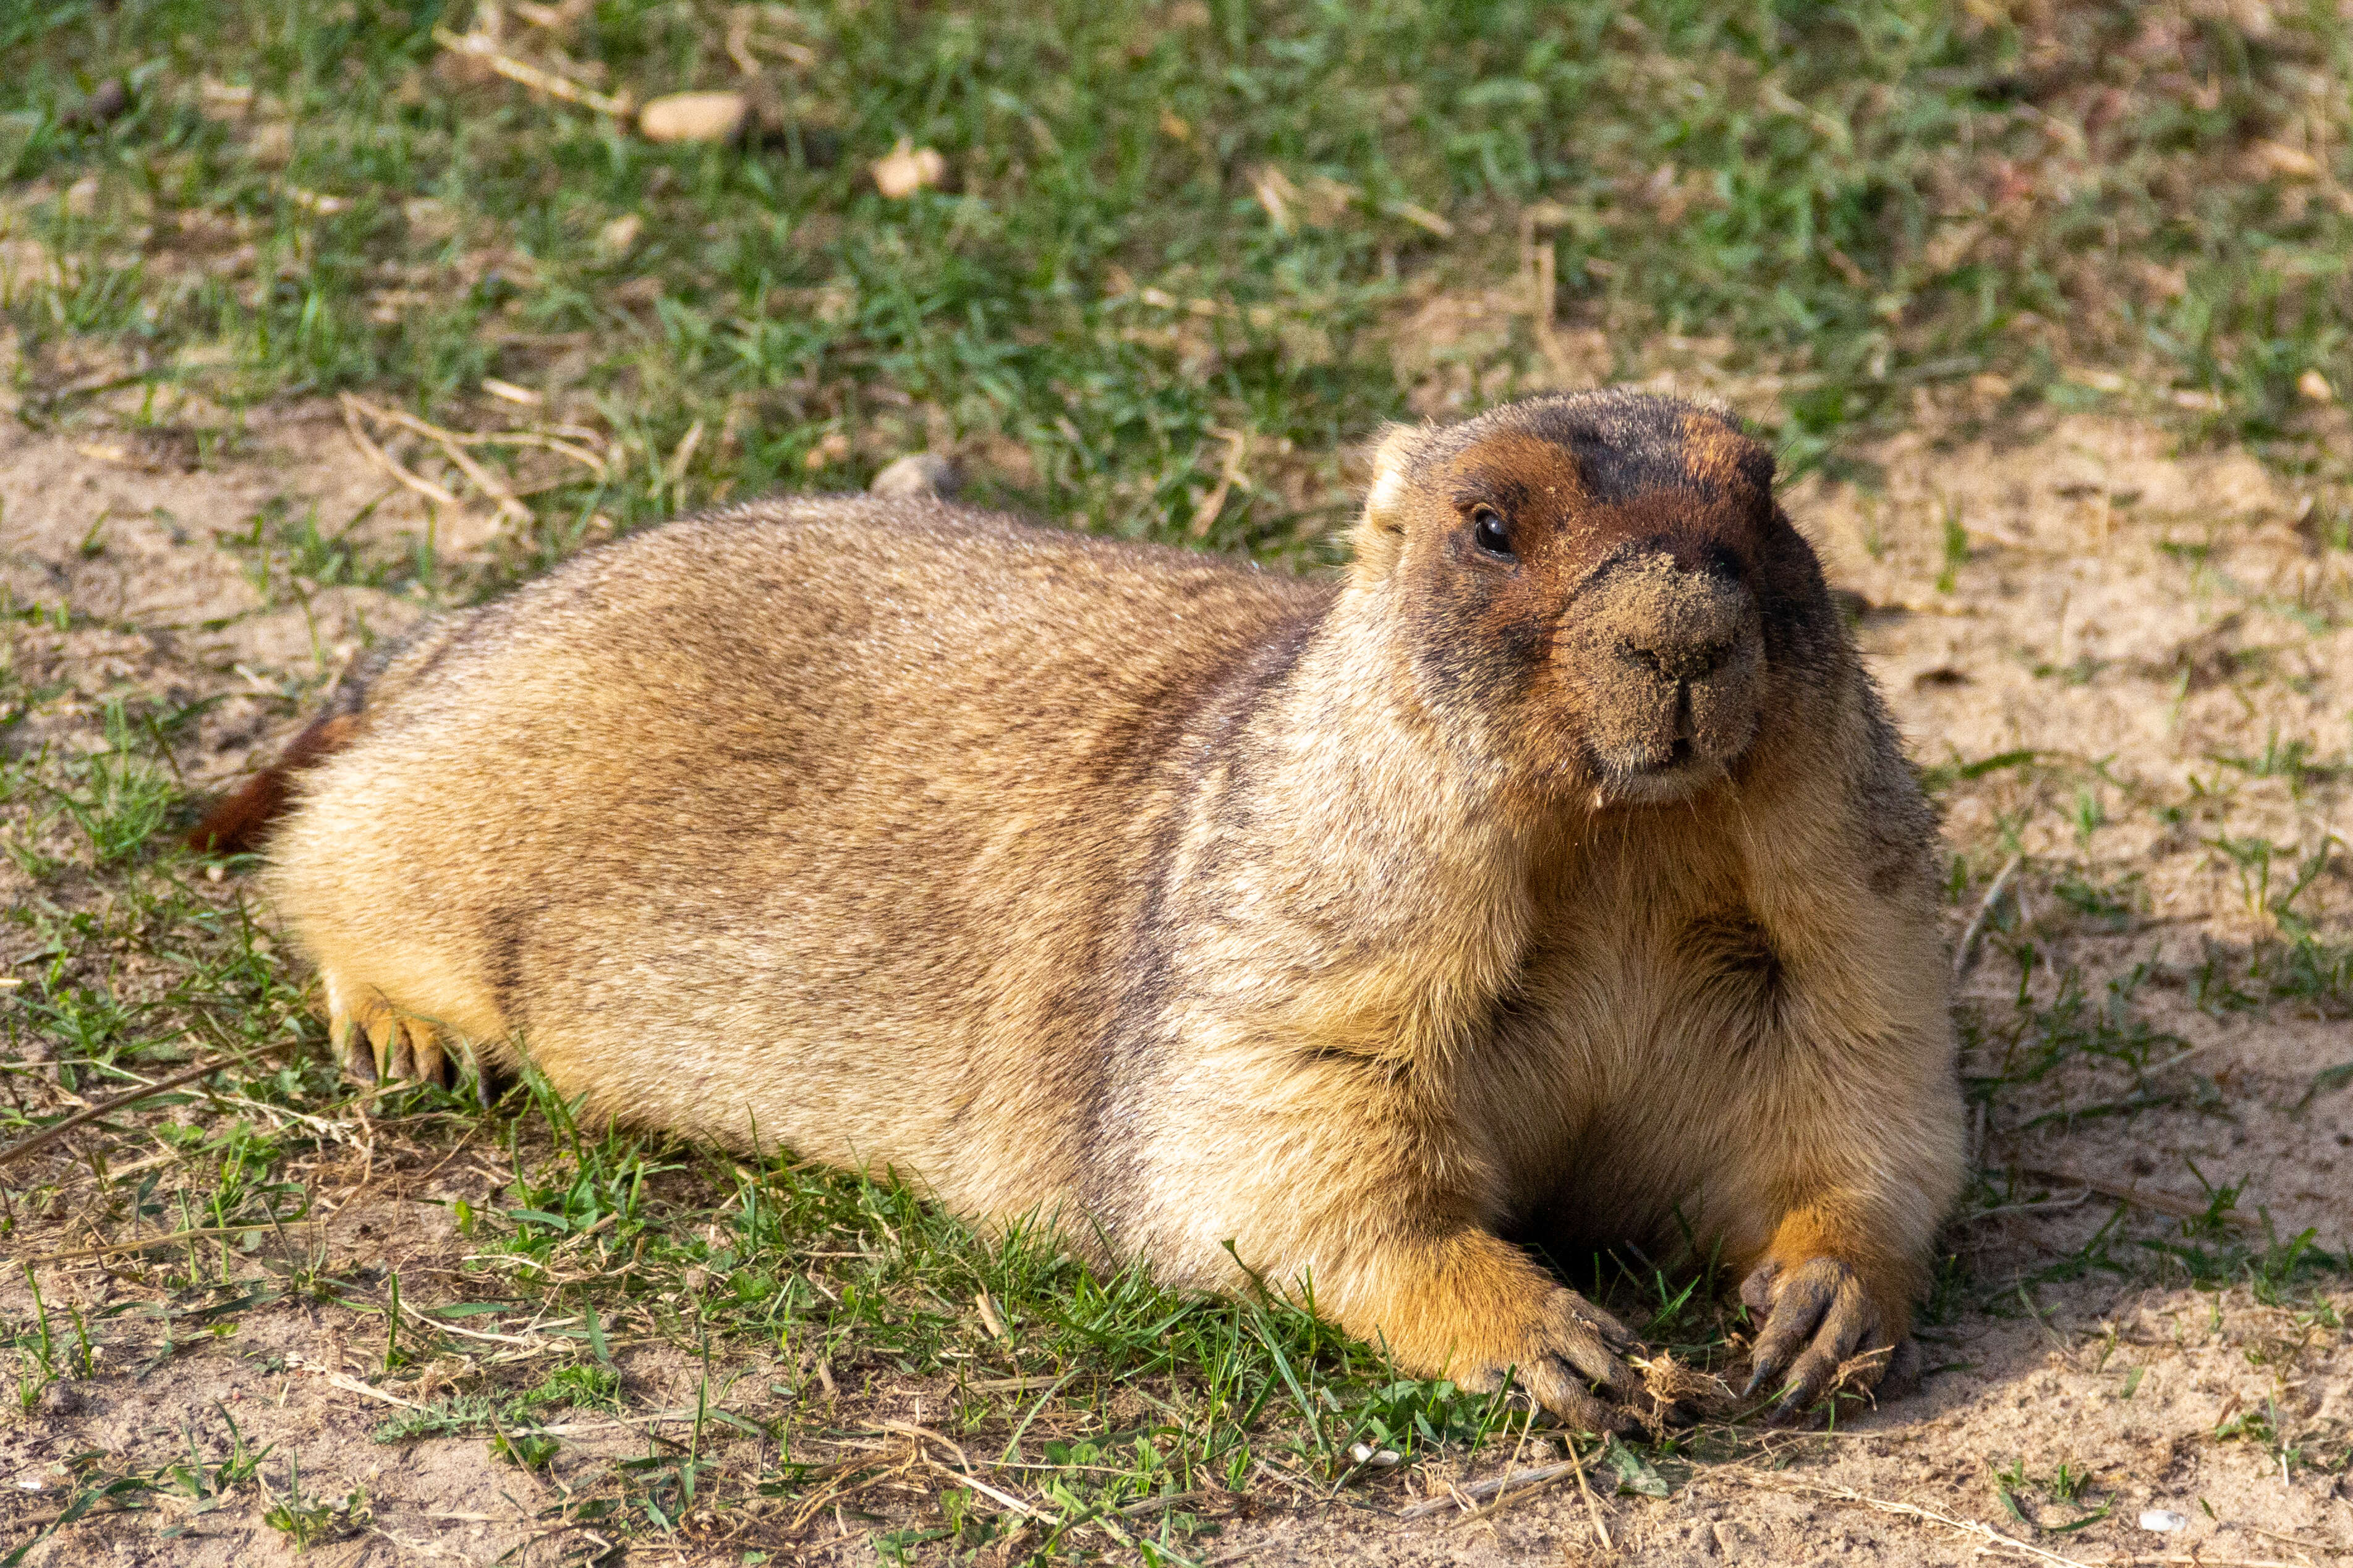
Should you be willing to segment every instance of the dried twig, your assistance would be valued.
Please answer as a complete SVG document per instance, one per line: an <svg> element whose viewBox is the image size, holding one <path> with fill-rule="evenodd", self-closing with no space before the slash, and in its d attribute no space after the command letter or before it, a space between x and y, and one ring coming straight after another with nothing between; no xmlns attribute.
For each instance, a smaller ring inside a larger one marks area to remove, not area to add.
<svg viewBox="0 0 2353 1568"><path fill-rule="evenodd" d="M699 418L692 422L674 450L667 465L659 473L665 487L675 489L681 484L687 468L702 442L705 429L704 422Z"/></svg>
<svg viewBox="0 0 2353 1568"><path fill-rule="evenodd" d="M0 1152L0 1167L47 1146L77 1128L117 1110L250 1060L249 1055L215 1060L141 1088L96 1103ZM281 1046L263 1049L267 1050L285 1048Z"/></svg>
<svg viewBox="0 0 2353 1568"><path fill-rule="evenodd" d="M561 1423L550 1426L535 1426L527 1429L534 1435L570 1436L590 1432L629 1428L670 1422L691 1422L696 1419L697 1412L691 1408L649 1413L645 1415L599 1421Z"/></svg>
<svg viewBox="0 0 2353 1568"><path fill-rule="evenodd" d="M1552 231L1571 219L1570 209L1549 201L1534 204L1521 213L1519 241L1522 272L1528 288L1531 320L1540 356L1557 376L1570 368L1556 332L1556 256L1554 245L1548 238L1539 243L1538 233Z"/></svg>
<svg viewBox="0 0 2353 1568"><path fill-rule="evenodd" d="M34 1268L90 1259L123 1252L137 1251L191 1239L240 1236L250 1232L282 1227L284 1221L259 1221L227 1226L195 1227L90 1247L53 1253L10 1262L18 1267ZM297 1220L296 1224L311 1223Z"/></svg>
<svg viewBox="0 0 2353 1568"><path fill-rule="evenodd" d="M1121 1506L1116 1511L1123 1517L1131 1518L1160 1510L1185 1508L1219 1497L1230 1497L1234 1495L1216 1489L1201 1488L1174 1493L1157 1494Z"/></svg>
<svg viewBox="0 0 2353 1568"><path fill-rule="evenodd" d="M536 1352L541 1352L569 1348L557 1342L542 1338L506 1334L467 1328L428 1315L421 1320L422 1323L435 1331L443 1332L471 1340L512 1345Z"/></svg>
<svg viewBox="0 0 2353 1568"><path fill-rule="evenodd" d="M376 421L395 425L434 441L455 466L487 497L501 514L528 524L533 515L514 495L509 486L464 450L469 442L450 431L400 410L383 408L352 394L343 395L347 412L355 411Z"/></svg>
<svg viewBox="0 0 2353 1568"><path fill-rule="evenodd" d="M554 427L569 435L560 435L549 430L526 430L460 431L435 426L399 410L384 408L358 398L362 407L373 416L407 427L447 446L527 446L555 451L590 468L600 478L607 472L607 460L585 443L597 438L595 433L574 425Z"/></svg>
<svg viewBox="0 0 2353 1568"><path fill-rule="evenodd" d="M1055 1516L1048 1515L1032 1506L966 1472L962 1472L937 1460L926 1458L924 1461L929 1468L956 1483L992 1500L1009 1510L1027 1518L1041 1520L1050 1523L1060 1521Z"/></svg>
<svg viewBox="0 0 2353 1568"><path fill-rule="evenodd" d="M1967 973L1978 938L1995 905L2022 864L2023 855L2013 855L1997 876L1965 930L1957 946L1953 970L1953 979L1956 984Z"/></svg>
<svg viewBox="0 0 2353 1568"><path fill-rule="evenodd" d="M887 1465L881 1461L857 1461L842 1468L848 1472L871 1466L877 1472L851 1486L829 1486L807 1501L786 1528L796 1533L826 1507L905 1474L911 1468L935 1463L924 1458L917 1448L911 1445L909 1454L897 1465Z"/></svg>
<svg viewBox="0 0 2353 1568"><path fill-rule="evenodd" d="M2063 1167L2020 1167L2020 1174L2085 1188L2098 1194L2172 1217L2201 1220L2213 1211L2211 1204L2168 1192L2141 1189L2137 1184L2103 1178ZM2237 1227L2251 1226L2256 1223L2252 1217L2226 1209L2219 1216L2221 1223Z"/></svg>
<svg viewBox="0 0 2353 1568"><path fill-rule="evenodd" d="M368 406L348 393L342 399L347 430L364 456L397 483L413 490L438 505L461 511L465 509L459 498L442 487L412 472L394 458L362 428L358 409Z"/></svg>
<svg viewBox="0 0 2353 1568"><path fill-rule="evenodd" d="M436 437L437 440L452 463L459 468L492 503L495 510L503 516L526 523L533 521L533 513L516 496L507 484L464 451L463 447L443 437Z"/></svg>
<svg viewBox="0 0 2353 1568"><path fill-rule="evenodd" d="M1614 1551L1614 1545L1596 1498L1586 1478L1579 1453L1573 1439L1565 1439L1569 1451L1570 1459L1580 1492L1598 1536L1605 1552Z"/></svg>
<svg viewBox="0 0 2353 1568"><path fill-rule="evenodd" d="M1577 1474L1578 1467L1569 1460L1509 1473L1451 1489L1448 1495L1426 1499L1404 1508L1399 1517L1408 1521L1423 1518L1460 1505L1461 1499L1479 1503L1510 1490L1535 1486Z"/></svg>
<svg viewBox="0 0 2353 1568"><path fill-rule="evenodd" d="M761 63L749 48L749 37L751 17L747 8L738 8L731 16L725 37L725 50L743 76L757 78L761 71Z"/></svg>
<svg viewBox="0 0 2353 1568"><path fill-rule="evenodd" d="M423 1408L415 1403L364 1383L339 1370L310 1362L298 1355L290 1355L285 1362L290 1370L321 1377L333 1387L408 1410Z"/></svg>
<svg viewBox="0 0 2353 1568"><path fill-rule="evenodd" d="M558 74L520 60L502 52L495 40L477 34L459 35L438 26L431 34L436 42L451 51L480 60L494 72L526 88L611 116L627 119L635 108L626 94L617 96L598 93Z"/></svg>
<svg viewBox="0 0 2353 1568"><path fill-rule="evenodd" d="M607 463L604 457L582 444L543 432L528 431L501 431L467 434L449 432L449 439L465 445L512 445L533 447L556 452L590 468L598 479L604 479L607 471Z"/></svg>
<svg viewBox="0 0 2353 1568"><path fill-rule="evenodd" d="M690 1408L658 1412L607 1420L517 1426L535 1436L572 1436L592 1432L638 1427L664 1422L693 1421L699 1413ZM427 1407L334 1369L306 1361L298 1355L288 1357L288 1369L321 1378L332 1387L407 1410L419 1410Z"/></svg>
<svg viewBox="0 0 2353 1568"><path fill-rule="evenodd" d="M2281 1533L2249 1522L2242 1521L2240 1526L2254 1533L2287 1544L2306 1552L2316 1552L2323 1556L2338 1556L2343 1554L2341 1549Z"/></svg>
<svg viewBox="0 0 2353 1568"><path fill-rule="evenodd" d="M571 424L543 430L512 429L487 431L459 431L434 425L401 410L384 407L353 395L351 399L369 416L400 426L428 437L446 447L481 446L522 446L554 451L588 468L600 480L609 469L606 458L586 444L600 439L594 431Z"/></svg>
<svg viewBox="0 0 2353 1568"><path fill-rule="evenodd" d="M940 1447L955 1458L961 1468L968 1473L972 1468L971 1461L961 1447L934 1429L914 1423L894 1420L886 1420L881 1423L881 1430L931 1442Z"/></svg>
<svg viewBox="0 0 2353 1568"><path fill-rule="evenodd" d="M1489 1519L1506 1509L1536 1494L1567 1478L1556 1477L1549 1480L1499 1491L1492 1500L1471 1509L1461 1515L1456 1524L1465 1527Z"/></svg>
<svg viewBox="0 0 2353 1568"><path fill-rule="evenodd" d="M1226 444L1226 452L1218 481L1197 509L1189 530L1196 538L1205 536L1215 522L1231 491L1239 485L1248 485L1244 466L1249 452L1250 437L1248 432L1213 426L1211 432Z"/></svg>
<svg viewBox="0 0 2353 1568"><path fill-rule="evenodd" d="M2065 1568L2093 1568L2084 1561L2052 1552L2006 1535L1980 1522L1957 1519L1917 1505L1876 1498L1842 1485L1810 1482L1782 1474L1770 1474L1729 1465L1711 1473L1737 1479L1762 1489L1795 1490L1854 1503L1882 1513L1914 1518L1947 1528L1986 1542L1991 1549L2010 1551Z"/></svg>
<svg viewBox="0 0 2353 1568"><path fill-rule="evenodd" d="M758 9L751 5L737 5L731 10L725 38L725 51L745 77L759 77L763 67L753 47L753 33L761 18ZM790 41L764 37L758 40L760 47L801 68L814 67L819 58L814 49Z"/></svg>

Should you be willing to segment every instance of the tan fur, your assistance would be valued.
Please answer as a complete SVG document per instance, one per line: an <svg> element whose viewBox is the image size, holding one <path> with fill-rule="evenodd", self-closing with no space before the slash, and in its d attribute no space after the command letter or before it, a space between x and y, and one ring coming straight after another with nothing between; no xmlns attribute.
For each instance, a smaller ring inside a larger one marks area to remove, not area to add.
<svg viewBox="0 0 2353 1568"><path fill-rule="evenodd" d="M1340 584L1306 584L1187 553L1077 538L932 501L784 500L687 521L589 554L400 651L355 700L356 738L302 773L269 858L277 903L323 973L337 1037L359 1070L437 1073L442 1047L534 1065L592 1115L902 1173L984 1223L1049 1216L1083 1250L1146 1258L1171 1285L1233 1289L1241 1264L1424 1373L1491 1387L1507 1375L1580 1425L1619 1422L1627 1335L1504 1237L1526 1232L1720 1253L1767 1315L1757 1365L1810 1401L1854 1350L1903 1343L1935 1228L1957 1184L1960 1113L1936 937L1929 820L1808 552L1770 499L1770 460L1722 416L1658 398L1591 394L1530 401L1449 429L1392 431L1380 445L1356 566ZM1477 542L1487 510L1510 534L1508 559Z"/></svg>

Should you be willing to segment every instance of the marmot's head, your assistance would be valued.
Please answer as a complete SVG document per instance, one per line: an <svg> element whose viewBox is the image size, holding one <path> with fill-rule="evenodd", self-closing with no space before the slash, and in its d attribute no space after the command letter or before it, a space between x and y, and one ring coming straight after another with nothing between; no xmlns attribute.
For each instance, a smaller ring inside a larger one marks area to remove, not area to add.
<svg viewBox="0 0 2353 1568"><path fill-rule="evenodd" d="M1736 773L1766 728L1806 723L1837 663L1837 624L1812 553L1772 500L1773 458L1724 414L1671 398L1613 391L1531 397L1448 428L1395 428L1381 441L1356 545L1356 591L1380 594L1391 607L1419 703L1447 732L1521 785L1605 805L1671 802Z"/></svg>

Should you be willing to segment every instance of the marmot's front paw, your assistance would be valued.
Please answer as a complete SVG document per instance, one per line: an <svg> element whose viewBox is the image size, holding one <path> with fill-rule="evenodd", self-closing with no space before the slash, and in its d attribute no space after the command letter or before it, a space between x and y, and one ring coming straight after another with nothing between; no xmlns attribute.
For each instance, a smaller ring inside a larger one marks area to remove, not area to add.
<svg viewBox="0 0 2353 1568"><path fill-rule="evenodd" d="M1768 1419L1780 1422L1801 1413L1833 1388L1895 1393L1916 1379L1917 1351L1908 1334L1908 1312L1879 1302L1852 1266L1834 1257L1816 1257L1788 1269L1771 1259L1753 1271L1742 1287L1741 1299L1762 1323L1751 1352L1753 1373L1744 1394L1751 1396L1778 1384L1781 1394Z"/></svg>
<svg viewBox="0 0 2353 1568"><path fill-rule="evenodd" d="M1457 1384L1472 1392L1490 1392L1503 1385L1507 1376L1519 1390L1574 1429L1599 1433L1623 1432L1637 1425L1629 1405L1641 1385L1621 1355L1637 1342L1631 1332L1615 1318L1571 1290L1554 1287L1542 1298L1532 1322L1481 1355L1459 1354L1454 1363Z"/></svg>

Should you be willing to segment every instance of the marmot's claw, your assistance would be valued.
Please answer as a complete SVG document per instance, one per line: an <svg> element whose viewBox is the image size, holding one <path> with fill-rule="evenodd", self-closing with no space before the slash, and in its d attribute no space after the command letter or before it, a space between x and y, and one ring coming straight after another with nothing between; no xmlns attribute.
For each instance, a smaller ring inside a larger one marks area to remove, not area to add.
<svg viewBox="0 0 2353 1568"><path fill-rule="evenodd" d="M1597 1332L1611 1350L1621 1354L1638 1346L1641 1341L1621 1321L1581 1297L1570 1292L1573 1303L1570 1310L1576 1318ZM1634 1384L1629 1372L1627 1387Z"/></svg>
<svg viewBox="0 0 2353 1568"><path fill-rule="evenodd" d="M1638 1424L1631 1411L1621 1405L1610 1404L1586 1390L1572 1379L1555 1390L1551 1397L1543 1400L1546 1408L1571 1430L1599 1435L1623 1434L1633 1430Z"/></svg>
<svg viewBox="0 0 2353 1568"><path fill-rule="evenodd" d="M1505 1401L1515 1409L1545 1411L1569 1430L1598 1435L1630 1432L1639 1424L1631 1411L1592 1391L1582 1375L1556 1356L1546 1356L1529 1367L1513 1367ZM1465 1385L1476 1389L1482 1382L1490 1391L1503 1381L1498 1374Z"/></svg>
<svg viewBox="0 0 2353 1568"><path fill-rule="evenodd" d="M1748 1398L1778 1384L1782 1394L1767 1420L1778 1425L1808 1409L1837 1382L1867 1388L1879 1381L1891 1358L1883 1352L1873 1365L1849 1369L1848 1363L1858 1348L1878 1338L1878 1313L1862 1282L1851 1267L1838 1258L1814 1258L1784 1275L1775 1264L1759 1269L1743 1288L1743 1299L1766 1317L1752 1351L1752 1376L1743 1393Z"/></svg>
<svg viewBox="0 0 2353 1568"><path fill-rule="evenodd" d="M322 975L329 1015L330 1047L337 1065L344 1075L359 1082L375 1082L379 1079L370 1030L363 1029L361 1010L332 971Z"/></svg>
<svg viewBox="0 0 2353 1568"><path fill-rule="evenodd" d="M1621 1402L1631 1397L1641 1384L1619 1352L1634 1344L1634 1337L1619 1321L1573 1291L1559 1289L1546 1301L1546 1322L1537 1330L1541 1348L1590 1384Z"/></svg>
<svg viewBox="0 0 2353 1568"><path fill-rule="evenodd" d="M331 974L326 979L330 1037L335 1058L346 1076L364 1083L416 1079L445 1087L448 1080L448 1060L441 1047L438 1029L427 1019L402 1016L376 994L355 995Z"/></svg>
<svg viewBox="0 0 2353 1568"><path fill-rule="evenodd" d="M362 1075L375 1081L418 1081L444 1087L446 1060L435 1026L423 1019L401 1017L386 1007L371 1016L364 1025L370 1049L372 1071Z"/></svg>
<svg viewBox="0 0 2353 1568"><path fill-rule="evenodd" d="M1596 1433L1626 1432L1638 1424L1629 1405L1637 1398L1642 1384L1618 1352L1639 1342L1623 1324L1575 1292L1563 1289L1549 1292L1525 1342L1525 1354L1507 1365L1493 1362L1460 1380L1465 1389L1480 1393L1502 1387L1508 1376L1517 1398L1545 1410L1573 1429Z"/></svg>

